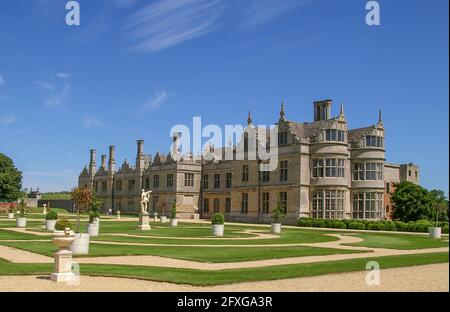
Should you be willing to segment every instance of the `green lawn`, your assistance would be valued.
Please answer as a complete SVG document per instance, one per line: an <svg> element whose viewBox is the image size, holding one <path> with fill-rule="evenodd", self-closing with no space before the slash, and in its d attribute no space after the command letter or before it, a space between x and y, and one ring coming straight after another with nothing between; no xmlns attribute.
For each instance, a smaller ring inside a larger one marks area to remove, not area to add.
<svg viewBox="0 0 450 312"><path fill-rule="evenodd" d="M46 239L46 238L50 239L50 236L46 237L37 236L32 234L16 232L7 230L1 230L0 228L0 240L31 240Z"/></svg>
<svg viewBox="0 0 450 312"><path fill-rule="evenodd" d="M285 258L291 257L314 256L320 255L341 254L356 253L359 251L344 250L310 247L252 247L238 248L224 247L220 248L200 247L182 247L176 246L172 247L156 246L156 247L125 245L90 244L89 257L108 256L145 255L151 255L179 259L213 263L233 262ZM53 256L57 248L50 242L34 242L31 244L27 242L0 242L0 245L4 245L37 253L48 256Z"/></svg>
<svg viewBox="0 0 450 312"><path fill-rule="evenodd" d="M447 263L449 259L448 253L423 254L369 258L288 265L267 267L213 271L206 271L186 269L134 266L81 264L81 275L88 275L135 278L155 281L202 286L216 285L267 280L272 280L337 273L359 271L364 271L367 262L375 260L379 263L381 269L439 263ZM53 269L52 264L16 264L0 259L0 275L49 275Z"/></svg>
<svg viewBox="0 0 450 312"><path fill-rule="evenodd" d="M402 250L411 249L436 248L441 247L448 247L448 237L441 239L431 239L427 236L423 236L403 234L370 233L360 233L352 235L365 240L359 243L347 244L350 246L360 246L377 248L400 249Z"/></svg>

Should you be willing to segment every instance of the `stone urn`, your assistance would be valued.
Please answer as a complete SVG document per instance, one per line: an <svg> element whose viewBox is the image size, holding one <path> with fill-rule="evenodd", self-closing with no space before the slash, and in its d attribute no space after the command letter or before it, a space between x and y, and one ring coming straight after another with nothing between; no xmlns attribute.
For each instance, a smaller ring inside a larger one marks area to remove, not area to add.
<svg viewBox="0 0 450 312"><path fill-rule="evenodd" d="M271 232L275 234L280 234L281 232L281 223L271 223Z"/></svg>
<svg viewBox="0 0 450 312"><path fill-rule="evenodd" d="M16 226L20 228L25 228L27 223L27 219L25 218L20 217L18 218L17 219Z"/></svg>
<svg viewBox="0 0 450 312"><path fill-rule="evenodd" d="M58 220L46 220L46 222L45 227L47 231L54 231L55 229L55 225L57 221Z"/></svg>
<svg viewBox="0 0 450 312"><path fill-rule="evenodd" d="M8 219L14 219L14 213L8 213Z"/></svg>
<svg viewBox="0 0 450 312"><path fill-rule="evenodd" d="M60 250L64 249L68 249L69 246L74 242L75 238L74 236L74 232L72 231L68 228L67 228L63 231L54 231L54 232L52 236L52 243L57 246Z"/></svg>
<svg viewBox="0 0 450 312"><path fill-rule="evenodd" d="M93 222L88 224L87 231L91 238L92 237L98 237L99 235L99 233L100 223Z"/></svg>
<svg viewBox="0 0 450 312"><path fill-rule="evenodd" d="M90 235L85 233L75 233L75 238L69 248L71 252L75 255L85 255L89 254Z"/></svg>
<svg viewBox="0 0 450 312"><path fill-rule="evenodd" d="M53 272L51 276L51 280L57 282L70 282L74 280L75 276L72 271L72 252L68 250L68 247L75 241L74 232L67 228L63 231L55 231L52 236L52 243L60 249L55 253L54 274Z"/></svg>
<svg viewBox="0 0 450 312"><path fill-rule="evenodd" d="M213 224L212 227L212 234L213 236L222 237L224 234L224 224Z"/></svg>
<svg viewBox="0 0 450 312"><path fill-rule="evenodd" d="M441 238L441 227L429 227L428 229L429 233L429 237L432 238L439 238L437 239Z"/></svg>
<svg viewBox="0 0 450 312"><path fill-rule="evenodd" d="M167 221L167 217L165 216L160 216L160 222L162 223L166 223Z"/></svg>
<svg viewBox="0 0 450 312"><path fill-rule="evenodd" d="M170 225L173 227L177 227L178 223L178 219L174 218L170 219Z"/></svg>

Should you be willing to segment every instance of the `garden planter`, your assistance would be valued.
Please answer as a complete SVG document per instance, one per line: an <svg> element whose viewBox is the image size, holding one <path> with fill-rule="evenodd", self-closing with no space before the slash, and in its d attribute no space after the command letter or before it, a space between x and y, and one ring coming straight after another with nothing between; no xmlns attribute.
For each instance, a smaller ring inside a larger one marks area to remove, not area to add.
<svg viewBox="0 0 450 312"><path fill-rule="evenodd" d="M175 218L174 218L170 220L170 224L172 227L176 227L178 223L178 220Z"/></svg>
<svg viewBox="0 0 450 312"><path fill-rule="evenodd" d="M275 234L280 234L281 232L281 223L272 223L271 226L271 232Z"/></svg>
<svg viewBox="0 0 450 312"><path fill-rule="evenodd" d="M8 219L14 219L14 213L8 213Z"/></svg>
<svg viewBox="0 0 450 312"><path fill-rule="evenodd" d="M57 221L58 220L46 220L46 230L49 231L54 231L55 229L55 225Z"/></svg>
<svg viewBox="0 0 450 312"><path fill-rule="evenodd" d="M89 252L89 244L90 238L89 234L80 233L76 233L74 236L74 241L70 246L69 250L75 255L87 255Z"/></svg>
<svg viewBox="0 0 450 312"><path fill-rule="evenodd" d="M428 228L429 232L429 237L432 238L441 238L441 227L430 227Z"/></svg>
<svg viewBox="0 0 450 312"><path fill-rule="evenodd" d="M162 223L166 223L167 221L167 217L165 216L161 216L160 219L161 224Z"/></svg>
<svg viewBox="0 0 450 312"><path fill-rule="evenodd" d="M215 224L213 225L212 226L212 235L215 236L219 236L219 237L224 235L224 225L222 224Z"/></svg>
<svg viewBox="0 0 450 312"><path fill-rule="evenodd" d="M20 228L25 228L27 223L27 219L25 218L17 218L17 221L16 226Z"/></svg>
<svg viewBox="0 0 450 312"><path fill-rule="evenodd" d="M99 235L99 233L100 223L89 223L87 229L87 231L90 237L98 237Z"/></svg>

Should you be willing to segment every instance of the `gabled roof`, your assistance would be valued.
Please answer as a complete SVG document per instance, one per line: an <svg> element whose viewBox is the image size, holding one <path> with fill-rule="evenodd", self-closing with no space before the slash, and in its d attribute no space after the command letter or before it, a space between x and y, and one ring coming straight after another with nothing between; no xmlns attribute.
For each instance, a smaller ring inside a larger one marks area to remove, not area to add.
<svg viewBox="0 0 450 312"><path fill-rule="evenodd" d="M354 129L350 129L348 132L348 142L350 143L356 141L360 139L364 136L367 135L372 134L373 130L377 129L374 127L376 126L368 126L370 127L358 128Z"/></svg>

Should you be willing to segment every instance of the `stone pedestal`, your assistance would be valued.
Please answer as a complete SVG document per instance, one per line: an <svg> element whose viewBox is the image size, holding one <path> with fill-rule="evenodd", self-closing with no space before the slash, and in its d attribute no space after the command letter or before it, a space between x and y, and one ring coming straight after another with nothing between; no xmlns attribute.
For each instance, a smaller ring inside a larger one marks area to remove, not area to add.
<svg viewBox="0 0 450 312"><path fill-rule="evenodd" d="M151 228L149 224L149 215L147 214L140 214L139 217L139 224L138 228L142 230L150 230Z"/></svg>
<svg viewBox="0 0 450 312"><path fill-rule="evenodd" d="M54 271L51 276L51 280L57 282L73 282L75 279L75 275L72 271L72 252L66 249L74 242L74 234L68 227L63 231L55 231L52 236L52 243L60 248L55 254Z"/></svg>
<svg viewBox="0 0 450 312"><path fill-rule="evenodd" d="M117 212L117 219L120 220L121 219L120 212Z"/></svg>
<svg viewBox="0 0 450 312"><path fill-rule="evenodd" d="M53 272L51 276L51 280L57 282L67 282L74 281L75 277L74 273L72 271L72 252L68 250L63 249L56 252L55 255L54 274Z"/></svg>
<svg viewBox="0 0 450 312"><path fill-rule="evenodd" d="M191 219L195 220L199 220L200 219L200 215L198 214L192 214L191 217Z"/></svg>

